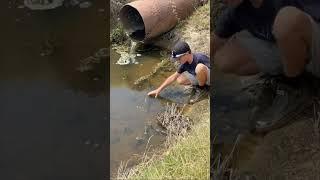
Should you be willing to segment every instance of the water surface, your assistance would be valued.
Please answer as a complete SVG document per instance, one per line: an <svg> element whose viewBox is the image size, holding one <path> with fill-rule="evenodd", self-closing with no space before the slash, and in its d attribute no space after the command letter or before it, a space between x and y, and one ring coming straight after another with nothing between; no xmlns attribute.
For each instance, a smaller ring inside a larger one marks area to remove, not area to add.
<svg viewBox="0 0 320 180"><path fill-rule="evenodd" d="M137 57L136 61L140 64L123 65L123 66L116 64L117 60L119 59L120 55L113 51L111 51L110 72L111 81L110 98L110 143L111 173L114 174L116 173L121 161L126 162L136 154L142 154L146 147L147 139L140 143L137 139L145 136L144 135L146 125L155 122L155 114L163 110L165 103L153 98L147 96L148 91L150 91L151 87L138 91L133 85L138 78L151 73L154 66L160 62L160 55L158 51L153 51L142 53L142 57ZM154 135L151 139L149 145L153 145L156 149L164 138L161 135L153 134ZM163 81L163 79L159 79L159 81Z"/></svg>
<svg viewBox="0 0 320 180"><path fill-rule="evenodd" d="M105 13L101 13L101 9L105 8L105 1L92 1L92 6L86 9L75 8L60 8L48 11L32 11L25 8L20 9L16 8L24 3L21 1L0 1L1 37L0 52L0 99L1 103L0 114L0 154L1 158L0 165L0 179L31 179L35 180L40 179L78 179L102 179L106 173L107 159L105 154L107 150L107 96L105 82L107 77L106 68L106 59L102 59L91 72L80 72L76 70L82 59L92 55L98 50L106 46ZM40 56L48 48L47 41L54 43L54 50L49 56Z"/></svg>

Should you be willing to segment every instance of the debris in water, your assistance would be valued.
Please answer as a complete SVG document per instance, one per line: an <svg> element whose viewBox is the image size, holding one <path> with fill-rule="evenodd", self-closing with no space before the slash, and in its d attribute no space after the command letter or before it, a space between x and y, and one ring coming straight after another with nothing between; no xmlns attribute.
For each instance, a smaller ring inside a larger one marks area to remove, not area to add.
<svg viewBox="0 0 320 180"><path fill-rule="evenodd" d="M65 0L50 0L52 1L48 0L24 0L24 6L25 6L32 10L42 10L53 9L63 5L63 1Z"/></svg>
<svg viewBox="0 0 320 180"><path fill-rule="evenodd" d="M52 40L45 40L42 44L41 49L41 51L40 55L43 56L49 56L53 54L56 48L55 46L55 42Z"/></svg>
<svg viewBox="0 0 320 180"><path fill-rule="evenodd" d="M137 136L136 139L136 145L140 145L144 142L144 138L140 137Z"/></svg>
<svg viewBox="0 0 320 180"><path fill-rule="evenodd" d="M105 9L101 9L103 8L99 9L98 8L98 12L102 12L101 13L105 11Z"/></svg>
<svg viewBox="0 0 320 180"><path fill-rule="evenodd" d="M134 63L135 65L135 59L136 55L135 54L131 54L124 52L123 53L122 51L121 56L117 62L116 64L123 65L133 64Z"/></svg>
<svg viewBox="0 0 320 180"><path fill-rule="evenodd" d="M97 64L101 62L101 58L103 58L107 57L108 49L106 48L101 48L92 56L90 56L86 58L80 60L80 64L79 67L76 68L76 70L82 72L89 71L93 69L93 65L91 64Z"/></svg>
<svg viewBox="0 0 320 180"><path fill-rule="evenodd" d="M178 110L178 105L173 103L172 105L167 104L165 112L159 113L157 114L156 118L158 122L162 127L166 129L168 133L170 133L178 135L184 135L189 128L190 130L191 125L191 122L189 118L182 115L182 110Z"/></svg>
<svg viewBox="0 0 320 180"><path fill-rule="evenodd" d="M75 6L79 4L80 2L77 0L70 0L69 3L71 6Z"/></svg>
<svg viewBox="0 0 320 180"><path fill-rule="evenodd" d="M145 125L144 128L144 135L147 135L149 133L149 129L147 125Z"/></svg>
<svg viewBox="0 0 320 180"><path fill-rule="evenodd" d="M25 8L25 6L24 5L20 5L16 8L21 9Z"/></svg>
<svg viewBox="0 0 320 180"><path fill-rule="evenodd" d="M106 48L102 48L98 50L95 54L95 56L99 58L103 58L107 57L108 51L108 49Z"/></svg>
<svg viewBox="0 0 320 180"><path fill-rule="evenodd" d="M138 54L135 55L138 57L140 57L142 55L138 53Z"/></svg>
<svg viewBox="0 0 320 180"><path fill-rule="evenodd" d="M129 53L125 52L120 52L121 57L119 59L116 64L122 65L135 64L139 64L136 60L137 54L135 54L135 50L137 45L137 42L133 41L131 41L130 53L129 51Z"/></svg>
<svg viewBox="0 0 320 180"><path fill-rule="evenodd" d="M100 145L96 143L96 144L93 145L94 150L95 149L97 149L101 146Z"/></svg>
<svg viewBox="0 0 320 180"><path fill-rule="evenodd" d="M134 131L129 127L125 127L123 133L125 135L129 135L133 133Z"/></svg>
<svg viewBox="0 0 320 180"><path fill-rule="evenodd" d="M93 4L91 2L87 1L85 2L83 2L79 4L79 7L82 8L88 8Z"/></svg>
<svg viewBox="0 0 320 180"><path fill-rule="evenodd" d="M95 81L98 81L99 79L100 78L96 77L92 79Z"/></svg>
<svg viewBox="0 0 320 180"><path fill-rule="evenodd" d="M89 71L93 69L93 66L91 65L81 65L77 68L75 69L80 72L84 72Z"/></svg>

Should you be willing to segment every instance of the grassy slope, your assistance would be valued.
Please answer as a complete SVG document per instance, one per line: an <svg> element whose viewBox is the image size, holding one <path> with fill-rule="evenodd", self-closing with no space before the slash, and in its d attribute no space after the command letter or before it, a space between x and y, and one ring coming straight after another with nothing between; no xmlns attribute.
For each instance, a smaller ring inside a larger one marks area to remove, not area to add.
<svg viewBox="0 0 320 180"><path fill-rule="evenodd" d="M193 52L203 52L208 55L209 55L210 51L210 8L209 1L207 4L203 6L198 8L188 19L180 23L177 28L178 30L182 35L182 39L186 41L190 46Z"/></svg>
<svg viewBox="0 0 320 180"><path fill-rule="evenodd" d="M200 102L192 109L186 115L193 119L197 121L188 134L184 137L178 137L174 143L170 144L169 148L165 150L162 154L158 155L154 155L144 162L139 164L134 171L131 171L129 176L124 179L128 179L200 179L209 179L210 173L210 169L209 165L210 159L210 134L209 101L205 100Z"/></svg>
<svg viewBox="0 0 320 180"><path fill-rule="evenodd" d="M209 163L210 161L210 126L209 103L207 99L194 105L191 110L187 115L196 122L186 137L179 137L161 155L153 155L152 157L148 157L133 170L129 174L131 175L121 175L117 178L134 179L209 179L210 171ZM187 41L195 52L204 52L208 55L210 51L209 48L210 36L209 31L210 27L209 18L209 4L205 5L205 6L198 8L196 12L189 18L181 23L176 29L182 34L183 39Z"/></svg>

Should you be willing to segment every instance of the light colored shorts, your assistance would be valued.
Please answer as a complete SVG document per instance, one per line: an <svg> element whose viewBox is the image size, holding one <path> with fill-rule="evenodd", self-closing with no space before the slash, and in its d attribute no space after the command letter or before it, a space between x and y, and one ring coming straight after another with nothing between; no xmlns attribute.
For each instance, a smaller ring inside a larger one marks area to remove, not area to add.
<svg viewBox="0 0 320 180"><path fill-rule="evenodd" d="M251 54L260 70L264 73L268 73L274 75L283 73L283 66L281 62L281 55L279 49L275 43L259 39L255 37L247 31L241 31L235 35L235 39L236 37L244 47L248 49L249 53ZM309 51L309 62L306 66L306 71L311 73L315 76L320 78L320 23L315 21L312 17L310 17L312 24L312 45Z"/></svg>
<svg viewBox="0 0 320 180"><path fill-rule="evenodd" d="M199 83L196 77L197 76L195 76L187 71L183 72L182 75L183 75L190 81L192 85L199 85ZM208 71L206 85L210 85L210 67L209 69L206 65Z"/></svg>

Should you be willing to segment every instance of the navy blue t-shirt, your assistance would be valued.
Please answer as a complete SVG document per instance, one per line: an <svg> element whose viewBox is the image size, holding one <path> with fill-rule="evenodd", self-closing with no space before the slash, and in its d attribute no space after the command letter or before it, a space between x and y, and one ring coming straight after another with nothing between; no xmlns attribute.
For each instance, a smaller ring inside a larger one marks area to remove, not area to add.
<svg viewBox="0 0 320 180"><path fill-rule="evenodd" d="M201 63L205 65L209 68L210 68L210 61L209 57L202 53L194 53L193 56L193 60L191 64L190 64L187 62L183 64L181 64L178 68L177 72L180 74L186 71L196 76L195 69L197 65L197 64Z"/></svg>
<svg viewBox="0 0 320 180"><path fill-rule="evenodd" d="M262 6L258 8L253 7L249 0L244 0L239 6L234 8L228 6L217 19L215 33L220 37L224 38L228 38L237 32L245 29L252 33L256 37L264 40L273 41L275 40L272 31L272 27L276 16L279 11L282 7L289 6L293 6L304 11L313 17L315 21L320 21L320 0L264 0Z"/></svg>

